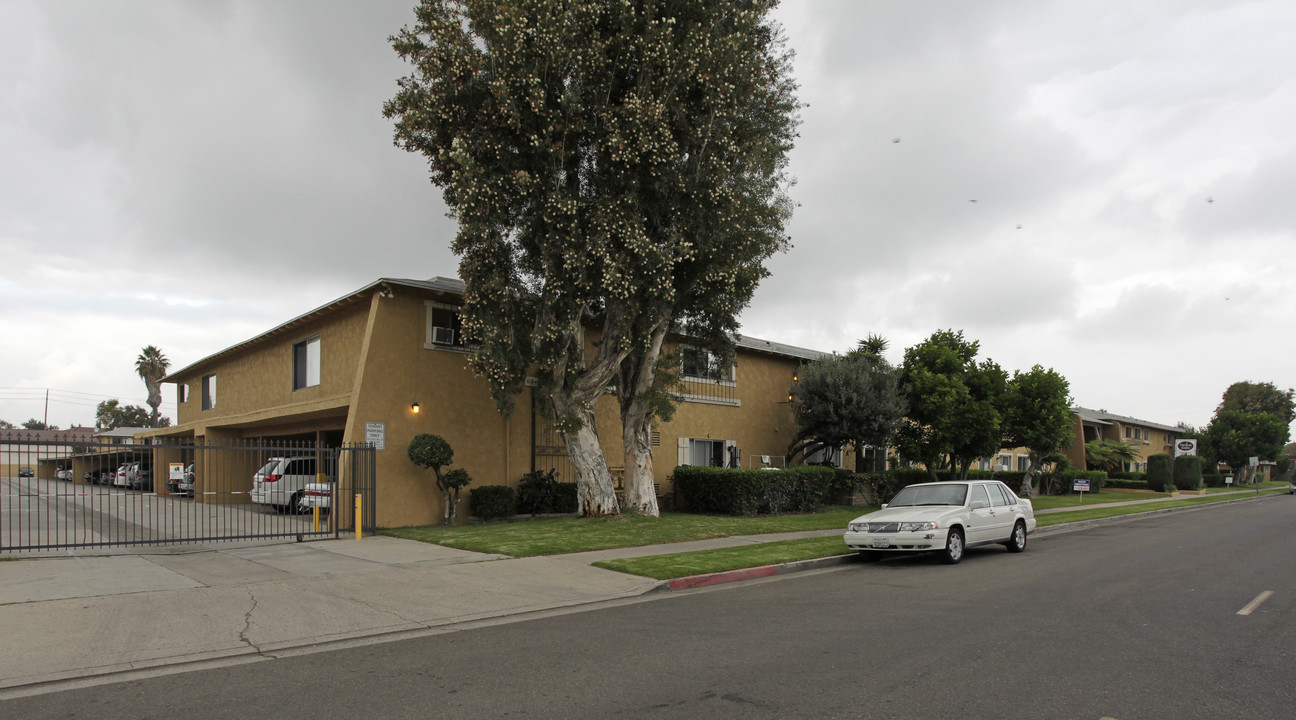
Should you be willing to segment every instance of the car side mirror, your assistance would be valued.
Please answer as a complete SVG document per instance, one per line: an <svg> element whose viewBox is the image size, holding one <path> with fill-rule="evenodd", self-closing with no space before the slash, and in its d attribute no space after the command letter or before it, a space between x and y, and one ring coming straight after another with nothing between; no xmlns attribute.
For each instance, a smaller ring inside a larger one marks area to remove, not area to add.
<svg viewBox="0 0 1296 720"><path fill-rule="evenodd" d="M971 505L971 509L975 510L978 509L983 509L987 507L987 502L979 500L974 500Z"/></svg>

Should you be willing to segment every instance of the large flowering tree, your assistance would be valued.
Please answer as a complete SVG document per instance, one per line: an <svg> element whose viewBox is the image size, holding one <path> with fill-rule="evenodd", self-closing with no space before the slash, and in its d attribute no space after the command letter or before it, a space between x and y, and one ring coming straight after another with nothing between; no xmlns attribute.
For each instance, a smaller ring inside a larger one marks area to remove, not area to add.
<svg viewBox="0 0 1296 720"><path fill-rule="evenodd" d="M771 254L787 247L784 226L791 212L784 170L799 119L787 54L769 15L776 1L693 0L424 0L415 8L416 22L391 39L396 52L414 67L383 111L396 121L396 145L423 154L459 228L453 246L465 284L465 330L480 345L471 362L488 381L500 409L507 410L527 377L534 377L565 439L576 475L582 514L595 517L620 512L593 421L593 406L609 387L616 387L622 413L628 505L637 512L656 514L649 438L652 419L670 410L662 384L672 376L657 367L668 332L684 332L696 343L723 354ZM585 342L589 328L597 331L597 342Z"/></svg>

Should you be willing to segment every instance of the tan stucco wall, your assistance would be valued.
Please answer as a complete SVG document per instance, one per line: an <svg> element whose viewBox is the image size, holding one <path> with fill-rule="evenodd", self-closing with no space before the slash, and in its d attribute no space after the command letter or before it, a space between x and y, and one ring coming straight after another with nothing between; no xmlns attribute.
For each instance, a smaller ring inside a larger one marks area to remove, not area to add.
<svg viewBox="0 0 1296 720"><path fill-rule="evenodd" d="M473 486L515 484L530 467L529 402L521 401L511 419L498 414L485 383L475 377L467 364L468 355L457 350L425 347L425 301L415 293L397 293L395 298L373 297L371 332L364 342L365 352L346 429L345 442L364 442L366 423L384 423L385 448L377 453L378 490L376 499L379 525L396 526L434 522L443 513L443 504L432 472L415 466L406 455L409 442L421 432L443 436L455 451L453 467L463 467L474 477ZM464 491L458 510L461 517L468 515L468 497ZM421 411L415 415L410 406L417 401Z"/></svg>
<svg viewBox="0 0 1296 720"><path fill-rule="evenodd" d="M366 303L354 303L317 319L308 320L241 351L220 359L215 367L202 367L175 380L189 385L188 401L178 404L177 426L258 421L268 408L278 415L314 412L346 405L354 385L355 373L368 316ZM320 338L320 385L294 390L292 386L292 345L318 334ZM202 378L212 372L216 373L216 401L214 409L201 410Z"/></svg>

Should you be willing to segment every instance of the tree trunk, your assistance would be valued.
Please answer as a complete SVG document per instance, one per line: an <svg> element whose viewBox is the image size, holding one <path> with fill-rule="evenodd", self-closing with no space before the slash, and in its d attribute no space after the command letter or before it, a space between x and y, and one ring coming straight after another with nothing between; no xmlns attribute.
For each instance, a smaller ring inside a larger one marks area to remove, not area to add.
<svg viewBox="0 0 1296 720"><path fill-rule="evenodd" d="M1032 451L1028 453L1028 461L1027 468L1024 474L1022 483L1018 492L1024 497L1031 497L1033 489L1033 476L1038 460L1038 454Z"/></svg>
<svg viewBox="0 0 1296 720"><path fill-rule="evenodd" d="M656 367L670 321L663 317L654 328L647 348L642 353L629 355L623 363L618 391L618 399L621 408L626 494L623 510L653 517L659 516L656 494L651 442L651 413Z"/></svg>
<svg viewBox="0 0 1296 720"><path fill-rule="evenodd" d="M625 437L625 457L627 478L624 510L652 517L659 517L659 508L657 503L651 443L651 431L649 423L645 422L630 430L630 434Z"/></svg>
<svg viewBox="0 0 1296 720"><path fill-rule="evenodd" d="M578 509L581 517L601 517L618 515L619 511L613 482L598 438L593 426L593 418L591 412L581 427L570 433L564 433L564 438L576 478L578 499Z"/></svg>

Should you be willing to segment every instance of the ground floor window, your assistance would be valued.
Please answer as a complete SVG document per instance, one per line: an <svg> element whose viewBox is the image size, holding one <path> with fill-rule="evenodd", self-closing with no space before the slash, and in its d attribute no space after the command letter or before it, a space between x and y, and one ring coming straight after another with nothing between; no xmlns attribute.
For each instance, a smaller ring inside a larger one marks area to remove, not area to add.
<svg viewBox="0 0 1296 720"><path fill-rule="evenodd" d="M724 441L707 439L690 439L689 465L702 466L723 467L725 463Z"/></svg>

